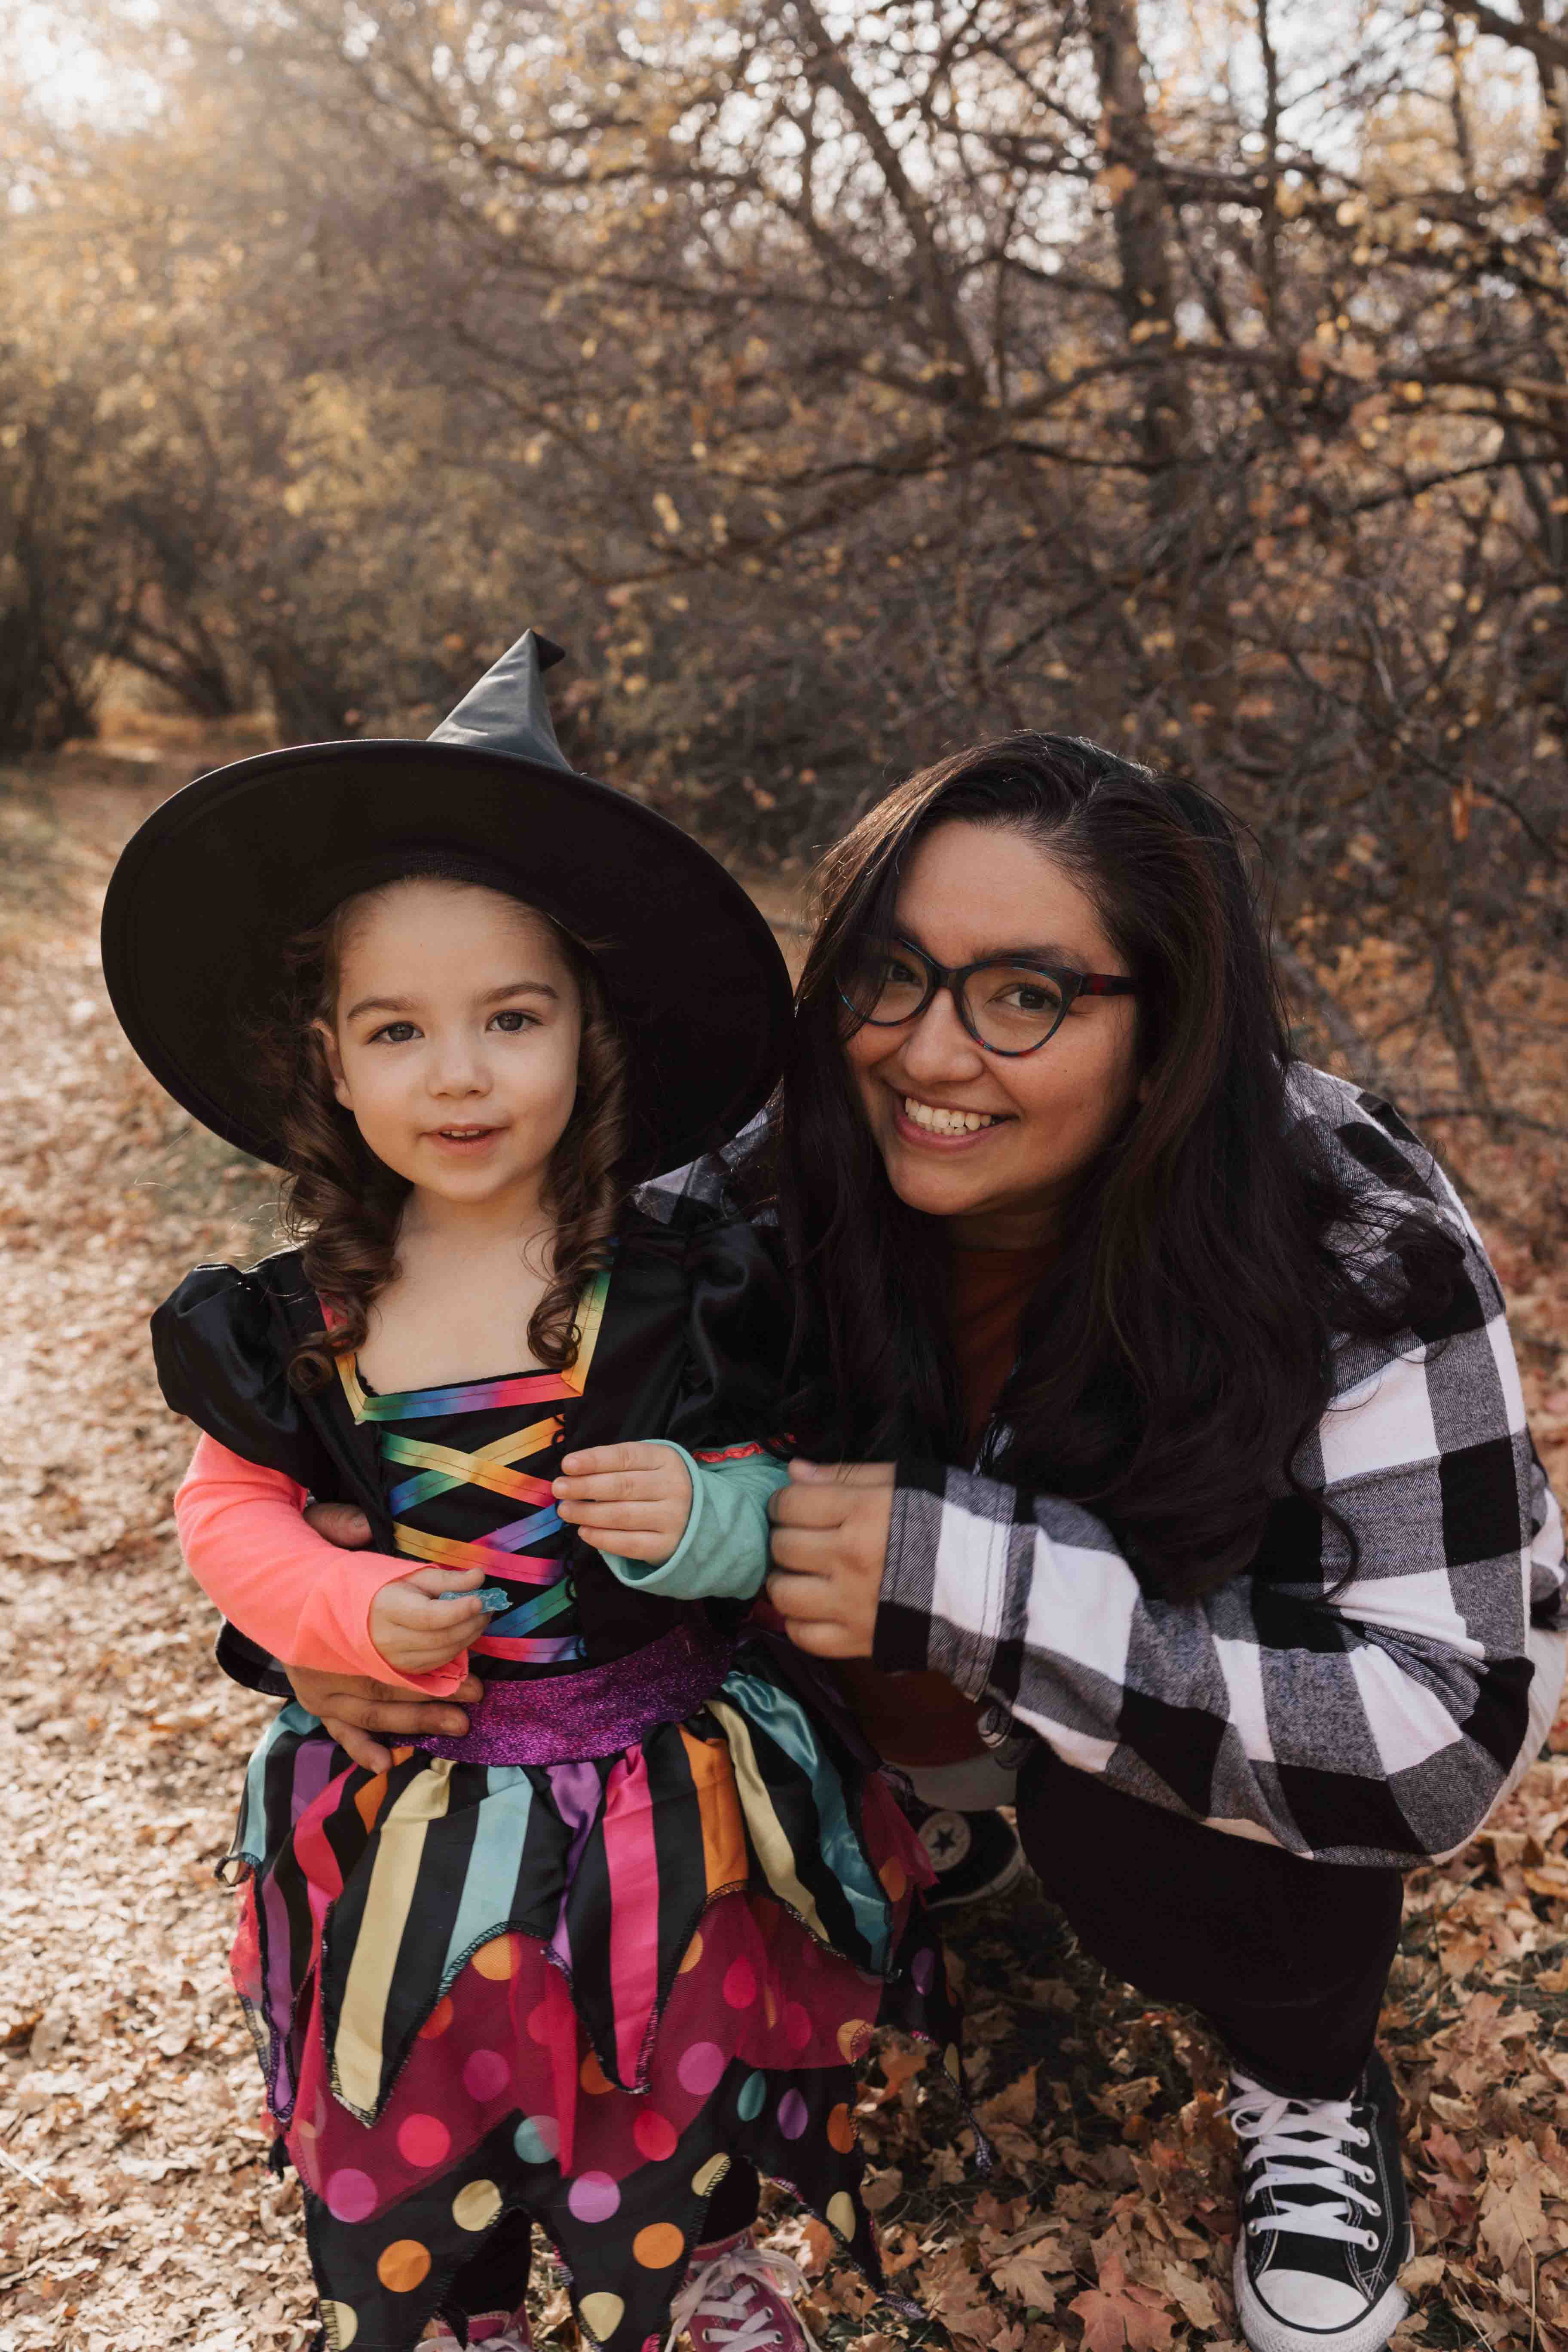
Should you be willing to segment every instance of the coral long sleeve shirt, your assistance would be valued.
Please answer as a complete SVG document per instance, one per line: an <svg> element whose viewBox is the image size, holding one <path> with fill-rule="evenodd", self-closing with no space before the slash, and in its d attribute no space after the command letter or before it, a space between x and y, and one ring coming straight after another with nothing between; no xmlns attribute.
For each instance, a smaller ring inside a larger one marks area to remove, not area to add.
<svg viewBox="0 0 1568 2352"><path fill-rule="evenodd" d="M456 1690L467 1672L467 1654L422 1675L404 1675L384 1659L371 1638L368 1616L376 1593L425 1564L370 1550L347 1550L327 1544L304 1521L305 1490L282 1473L250 1464L204 1433L174 1499L174 1515L186 1563L203 1590L240 1630L283 1662L385 1681L436 1697Z"/></svg>

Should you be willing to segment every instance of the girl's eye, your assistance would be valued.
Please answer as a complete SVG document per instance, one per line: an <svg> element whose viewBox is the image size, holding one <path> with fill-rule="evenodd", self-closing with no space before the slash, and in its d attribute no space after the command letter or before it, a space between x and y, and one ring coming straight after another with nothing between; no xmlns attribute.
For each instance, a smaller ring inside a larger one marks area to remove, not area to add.
<svg viewBox="0 0 1568 2352"><path fill-rule="evenodd" d="M395 1021L385 1024L374 1033L368 1042L386 1042L394 1045L410 1041L419 1034L415 1024L406 1021Z"/></svg>
<svg viewBox="0 0 1568 2352"><path fill-rule="evenodd" d="M540 1025L536 1017L520 1008L505 1008L492 1016L491 1025L498 1028L504 1034L519 1034L528 1028Z"/></svg>

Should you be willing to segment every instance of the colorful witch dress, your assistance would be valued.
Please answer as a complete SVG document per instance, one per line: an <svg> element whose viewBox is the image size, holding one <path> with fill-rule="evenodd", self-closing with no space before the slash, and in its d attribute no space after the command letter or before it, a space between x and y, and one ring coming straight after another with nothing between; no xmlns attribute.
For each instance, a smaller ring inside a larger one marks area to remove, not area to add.
<svg viewBox="0 0 1568 2352"><path fill-rule="evenodd" d="M806 1696L773 1642L734 1622L738 1610L641 1606L639 1646L598 1666L584 1654L586 1552L554 1514L549 1482L595 1392L607 1339L603 1279L579 1318L584 1339L572 1371L375 1396L344 1363L341 1403L376 1440L398 1549L444 1565L478 1563L510 1601L469 1656L487 1689L467 1737L400 1748L384 1775L357 1768L298 1704L286 1706L251 1758L232 1857L244 1888L234 1972L263 2058L270 2110L304 2186L310 2251L333 2352L405 2352L437 2308L453 2316L463 2266L497 2230L536 2221L560 2252L583 2326L608 2352L639 2352L663 2332L712 2191L735 2158L794 2189L879 2284L879 2252L859 2190L855 2068L881 2022L937 2040L957 2078L956 2015L917 1893L930 1868L884 1778Z"/></svg>

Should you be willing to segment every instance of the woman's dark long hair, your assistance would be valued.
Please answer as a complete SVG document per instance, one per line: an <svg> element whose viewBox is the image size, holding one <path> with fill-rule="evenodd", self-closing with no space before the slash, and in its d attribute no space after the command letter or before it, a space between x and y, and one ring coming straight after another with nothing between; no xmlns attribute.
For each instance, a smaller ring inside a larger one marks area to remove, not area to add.
<svg viewBox="0 0 1568 2352"><path fill-rule="evenodd" d="M286 985L273 1017L260 1024L254 1042L261 1067L279 1105L279 1124L287 1152L282 1200L284 1231L301 1246L303 1272L329 1311L331 1329L302 1339L289 1368L291 1382L307 1391L332 1377L338 1354L357 1352L365 1340L371 1305L397 1274L396 1238L410 1185L371 1152L351 1114L338 1103L315 1021L333 1019L347 917L360 899L349 899L285 948ZM553 1370L569 1369L581 1341L574 1313L588 1277L608 1263L622 1192L616 1171L624 1147L625 1049L591 953L539 909L529 908L552 932L578 984L582 1012L576 1100L547 1172L546 1198L555 1219L547 1286L528 1324L526 1341L539 1365ZM427 878L445 879L439 868L420 868Z"/></svg>
<svg viewBox="0 0 1568 2352"><path fill-rule="evenodd" d="M1287 1101L1289 1043L1260 919L1233 819L1211 796L1079 739L1027 732L955 754L900 785L827 854L816 877L816 929L798 994L797 1039L776 1118L742 1185L774 1202L801 1293L789 1424L801 1449L820 1458L872 1459L913 1450L963 1462L964 1417L950 1338L951 1244L942 1223L910 1209L893 1194L847 1068L838 976L868 938L887 935L910 851L934 825L956 820L1017 832L1048 851L1092 901L1123 967L1138 982L1136 1044L1142 1098L1079 1182L1065 1216L1063 1253L1026 1307L1018 1362L999 1401L990 1469L1012 1483L1081 1500L1110 1524L1151 1590L1179 1599L1214 1589L1251 1561L1270 1501L1293 1484L1288 1465L1330 1402L1332 1334L1389 1335L1406 1328L1418 1302L1446 1297L1459 1253L1434 1222L1405 1218L1398 1232L1313 1144Z"/></svg>

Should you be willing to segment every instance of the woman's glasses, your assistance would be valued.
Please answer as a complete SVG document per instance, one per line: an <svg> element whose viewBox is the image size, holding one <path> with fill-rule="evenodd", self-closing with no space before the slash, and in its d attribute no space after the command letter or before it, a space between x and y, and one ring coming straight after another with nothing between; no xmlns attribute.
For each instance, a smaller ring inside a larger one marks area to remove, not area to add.
<svg viewBox="0 0 1568 2352"><path fill-rule="evenodd" d="M901 1025L922 1016L939 989L949 990L964 1029L974 1041L991 1053L1015 1056L1031 1053L1048 1042L1079 996L1134 994L1137 983L1126 976L1087 973L1052 965L1024 952L988 959L960 968L945 968L910 941L896 940L865 942L840 968L837 983L842 1000L859 1023L881 1026Z"/></svg>

